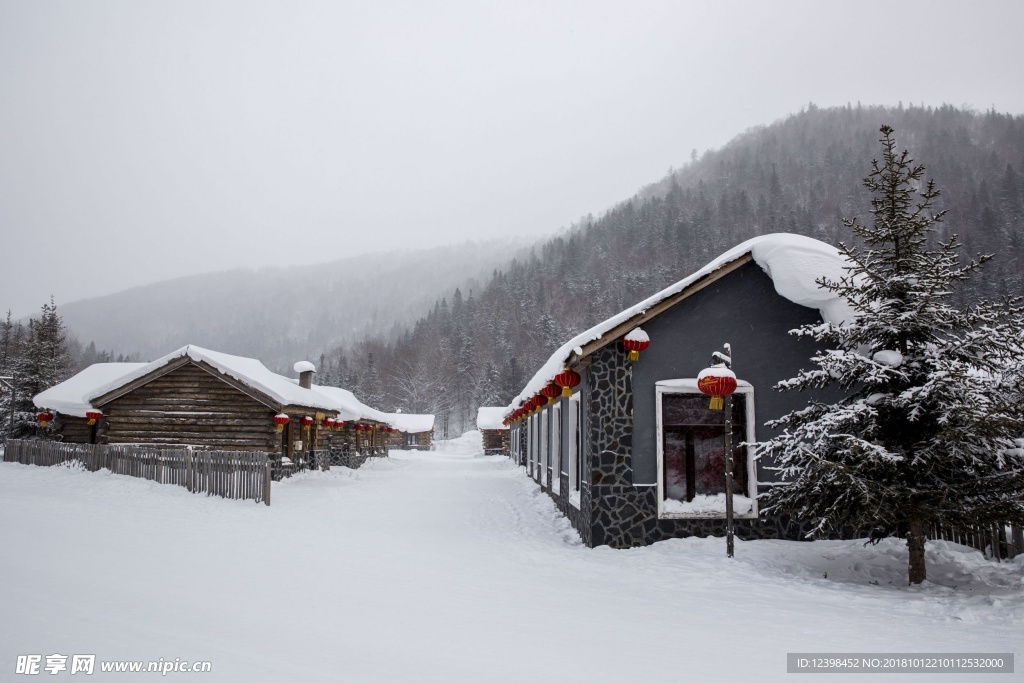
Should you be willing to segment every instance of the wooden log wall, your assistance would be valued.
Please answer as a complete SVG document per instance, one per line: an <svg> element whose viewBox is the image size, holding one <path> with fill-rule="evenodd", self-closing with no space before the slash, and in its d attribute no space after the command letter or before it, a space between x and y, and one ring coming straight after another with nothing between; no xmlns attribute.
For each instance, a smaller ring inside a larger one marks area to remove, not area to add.
<svg viewBox="0 0 1024 683"><path fill-rule="evenodd" d="M486 429L481 431L484 453L508 453L508 430L496 430Z"/></svg>
<svg viewBox="0 0 1024 683"><path fill-rule="evenodd" d="M8 440L5 444L4 461L41 466L50 466L79 461L88 471L109 470L113 473L143 478L161 483L182 486L193 492L233 499L245 499L270 504L271 463L267 453L259 452L195 450L183 448L163 448L144 446L73 444L64 442Z"/></svg>
<svg viewBox="0 0 1024 683"><path fill-rule="evenodd" d="M88 420L85 418L74 417L58 413L53 425L53 430L55 434L60 434L63 441L72 443L89 444L92 431L92 426L88 425Z"/></svg>
<svg viewBox="0 0 1024 683"><path fill-rule="evenodd" d="M107 443L134 444L186 444L218 449L277 451L281 444L273 420L276 411L233 387L213 374L193 364L186 364L100 407L105 414L106 429L102 440Z"/></svg>

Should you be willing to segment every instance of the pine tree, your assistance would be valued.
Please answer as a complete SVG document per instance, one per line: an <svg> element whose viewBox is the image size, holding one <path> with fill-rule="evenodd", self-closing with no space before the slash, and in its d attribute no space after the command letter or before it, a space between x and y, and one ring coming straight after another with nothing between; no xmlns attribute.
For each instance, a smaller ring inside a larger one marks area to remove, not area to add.
<svg viewBox="0 0 1024 683"><path fill-rule="evenodd" d="M11 436L16 438L34 433L36 429L34 396L66 379L71 375L72 358L69 350L67 332L52 297L50 303L42 305L40 317L30 319L26 337L19 345L20 351L10 362L11 372L15 377L17 396L14 409L14 428Z"/></svg>
<svg viewBox="0 0 1024 683"><path fill-rule="evenodd" d="M845 299L856 313L855 320L802 327L795 334L825 343L830 349L811 358L817 366L777 386L783 390L840 386L846 397L832 404L816 401L769 424L785 431L759 447L760 456L773 459L785 485L774 487L765 499L765 513L785 512L815 523L811 534L841 533L843 529L874 530L908 539L910 584L925 581L925 538L932 525L956 529L979 524L1024 523L1024 461L1013 440L1024 435L1019 373L1022 334L1020 297L956 309L952 304L955 289L965 283L988 256L961 266L956 236L930 249L926 243L944 214L931 208L939 193L931 181L920 188L924 167L913 163L906 151L897 154L891 128L882 126L883 161L874 161L864 184L872 193L873 226L864 226L855 219L843 222L864 242L864 248L839 246L850 263L849 274L837 282L822 280L820 284Z"/></svg>

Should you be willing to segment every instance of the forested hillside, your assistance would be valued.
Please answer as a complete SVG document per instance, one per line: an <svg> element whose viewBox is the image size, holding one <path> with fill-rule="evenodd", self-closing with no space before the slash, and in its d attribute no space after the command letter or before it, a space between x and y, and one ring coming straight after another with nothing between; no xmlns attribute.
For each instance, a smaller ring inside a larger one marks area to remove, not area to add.
<svg viewBox="0 0 1024 683"><path fill-rule="evenodd" d="M960 299L1024 292L1021 252L1024 225L1024 118L991 112L975 113L948 106L893 108L854 106L824 109L811 105L798 115L742 134L723 149L706 153L597 218L589 217L493 274L483 288L438 301L428 314L393 340L371 339L329 350L321 360L321 380L345 385L367 402L385 409L437 413L439 427L453 433L471 426L478 405L505 405L557 346L567 338L687 275L730 247L755 235L793 231L832 243L851 240L840 219L868 215L869 195L861 184L878 149L879 126L893 125L899 149L907 148L943 192L937 204L949 210L939 237L959 234L967 255L982 252L998 254Z"/></svg>

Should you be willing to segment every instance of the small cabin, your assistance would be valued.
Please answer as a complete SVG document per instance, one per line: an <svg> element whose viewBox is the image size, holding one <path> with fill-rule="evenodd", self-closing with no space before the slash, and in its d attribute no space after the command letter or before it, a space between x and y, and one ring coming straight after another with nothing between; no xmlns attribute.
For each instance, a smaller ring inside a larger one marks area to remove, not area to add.
<svg viewBox="0 0 1024 683"><path fill-rule="evenodd" d="M393 425L397 432L396 443L396 448L407 450L431 450L432 442L436 416L429 414L392 413L387 415L387 420Z"/></svg>
<svg viewBox="0 0 1024 683"><path fill-rule="evenodd" d="M481 434L483 446L485 454L509 454L509 428L504 422L507 411L504 407L480 407L478 410L477 427Z"/></svg>
<svg viewBox="0 0 1024 683"><path fill-rule="evenodd" d="M52 431L67 442L188 446L225 450L258 450L288 455L324 447L322 424L326 420L339 418L339 406L311 388L312 366L302 368L298 382L272 372L257 360L212 351L191 345L146 364L97 364L33 398L38 407L56 412ZM80 427L81 415L96 417L87 431Z"/></svg>
<svg viewBox="0 0 1024 683"><path fill-rule="evenodd" d="M772 433L765 423L807 405L808 392L777 393L772 387L808 366L816 347L812 340L792 336L789 331L808 323L839 322L854 315L845 302L816 284L816 278L840 279L846 265L834 247L798 235L768 235L743 243L683 280L567 341L542 367L504 413L511 420L511 455L555 502L589 546L634 547L673 537L725 535L724 411L712 408L708 397L698 390L696 377L729 342L738 386L732 400L735 528L738 538L799 538L807 530L789 518L760 518L756 497L776 480L772 462L755 461L752 443L769 439Z"/></svg>

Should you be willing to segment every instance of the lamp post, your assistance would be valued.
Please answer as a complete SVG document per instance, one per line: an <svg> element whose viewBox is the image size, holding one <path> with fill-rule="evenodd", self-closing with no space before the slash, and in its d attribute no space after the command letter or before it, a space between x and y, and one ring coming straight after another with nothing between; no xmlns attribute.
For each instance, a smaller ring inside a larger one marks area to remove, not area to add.
<svg viewBox="0 0 1024 683"><path fill-rule="evenodd" d="M713 352L712 365L699 373L697 382L698 388L701 392L712 396L710 409L724 409L725 487L727 554L730 558L734 556L733 464L732 431L732 395L737 385L735 375L731 370L732 360L731 344L723 344L724 352Z"/></svg>

